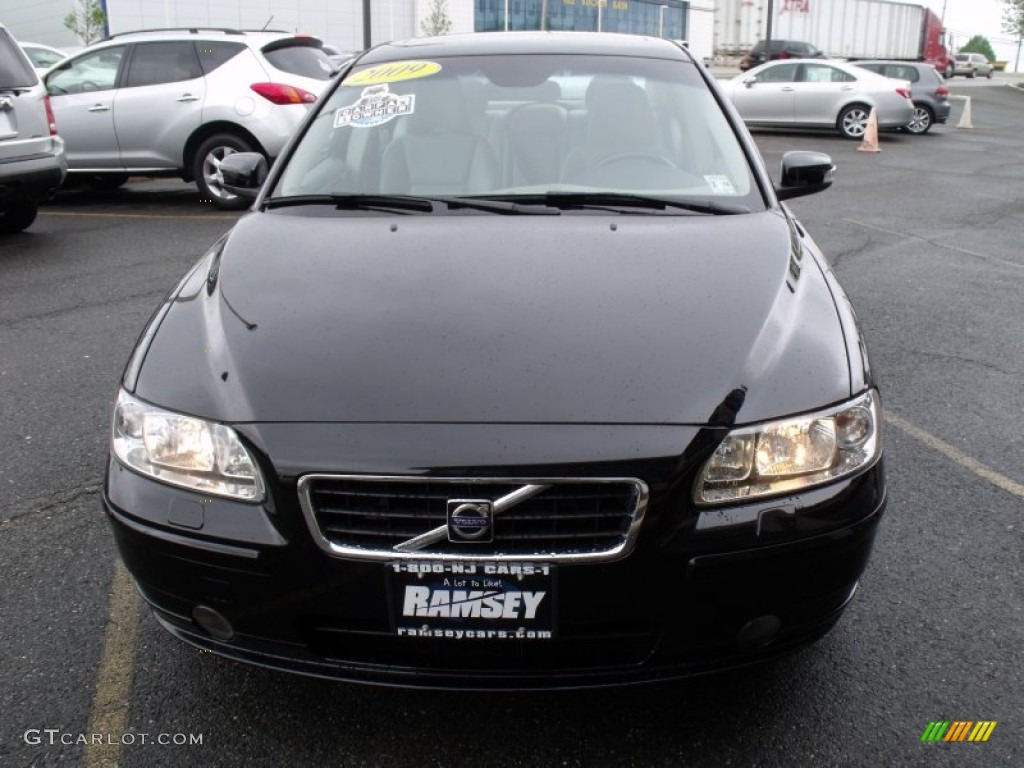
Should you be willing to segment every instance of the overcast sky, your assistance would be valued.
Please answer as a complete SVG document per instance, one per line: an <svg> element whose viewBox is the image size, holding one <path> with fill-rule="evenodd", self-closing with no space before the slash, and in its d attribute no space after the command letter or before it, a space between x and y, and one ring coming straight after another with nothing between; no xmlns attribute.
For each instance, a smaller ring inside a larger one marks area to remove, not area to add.
<svg viewBox="0 0 1024 768"><path fill-rule="evenodd" d="M936 14L941 15L945 4L945 26L953 35L955 46L964 45L970 37L977 34L984 35L992 44L999 59L1008 61L1012 70L1017 50L1016 40L1007 33L1002 31L1002 18L1005 4L1000 0L926 0L926 4L932 8ZM1020 68L1024 69L1024 60Z"/></svg>

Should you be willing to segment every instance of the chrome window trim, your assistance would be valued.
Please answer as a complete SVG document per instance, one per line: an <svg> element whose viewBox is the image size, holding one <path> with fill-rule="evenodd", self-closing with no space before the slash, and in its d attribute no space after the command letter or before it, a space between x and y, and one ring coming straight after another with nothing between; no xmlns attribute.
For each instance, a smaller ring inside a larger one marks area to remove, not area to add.
<svg viewBox="0 0 1024 768"><path fill-rule="evenodd" d="M648 505L649 491L646 483L636 478L620 477L575 477L571 478L519 477L443 477L396 475L376 475L313 473L300 477L297 484L299 503L311 535L320 549L332 557L380 562L400 560L439 561L509 562L582 563L607 562L625 558L633 549ZM620 544L610 549L584 553L546 553L510 554L494 553L477 555L370 549L337 545L325 537L320 530L310 499L310 485L317 480L337 480L406 483L468 484L481 486L498 485L543 486L585 484L631 484L636 492L636 502L632 512L632 520Z"/></svg>

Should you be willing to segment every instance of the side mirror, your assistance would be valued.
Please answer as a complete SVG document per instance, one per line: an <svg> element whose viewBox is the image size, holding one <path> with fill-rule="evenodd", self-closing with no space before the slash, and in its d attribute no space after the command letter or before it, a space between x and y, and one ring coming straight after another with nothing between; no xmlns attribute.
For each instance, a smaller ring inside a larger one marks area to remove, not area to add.
<svg viewBox="0 0 1024 768"><path fill-rule="evenodd" d="M224 189L240 197L253 200L257 197L261 187L268 174L268 166L266 158L262 154L255 152L240 152L228 155L222 160L217 172Z"/></svg>
<svg viewBox="0 0 1024 768"><path fill-rule="evenodd" d="M776 189L777 198L785 200L822 191L831 186L834 179L836 168L830 156L824 153L809 151L790 151L783 154L781 165L781 183Z"/></svg>
<svg viewBox="0 0 1024 768"><path fill-rule="evenodd" d="M751 77L744 79L743 83L748 89L758 82L756 75Z"/></svg>

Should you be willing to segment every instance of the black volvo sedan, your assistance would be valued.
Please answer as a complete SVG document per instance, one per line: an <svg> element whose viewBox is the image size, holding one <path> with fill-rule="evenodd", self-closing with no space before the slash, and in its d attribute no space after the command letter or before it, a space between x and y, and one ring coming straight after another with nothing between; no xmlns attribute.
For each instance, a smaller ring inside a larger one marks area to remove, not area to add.
<svg viewBox="0 0 1024 768"><path fill-rule="evenodd" d="M707 71L676 43L636 36L581 33L492 33L388 43L359 56L337 77L272 170L259 155L234 154L221 167L226 186L254 200L252 209L195 264L154 313L127 365L115 405L103 501L123 559L160 623L177 638L226 657L309 675L404 686L511 689L596 686L680 677L747 664L806 645L830 630L855 593L885 504L880 403L854 313L822 253L782 201L829 187L835 169L827 154L790 152L773 184L748 134Z"/></svg>

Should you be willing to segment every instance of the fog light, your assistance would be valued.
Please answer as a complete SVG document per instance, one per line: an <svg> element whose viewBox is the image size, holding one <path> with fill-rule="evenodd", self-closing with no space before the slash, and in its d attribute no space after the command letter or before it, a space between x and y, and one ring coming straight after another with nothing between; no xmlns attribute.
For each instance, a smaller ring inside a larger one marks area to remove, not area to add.
<svg viewBox="0 0 1024 768"><path fill-rule="evenodd" d="M226 642L231 640L234 635L234 629L230 622L219 612L209 606L201 605L195 608L192 613L193 620L214 639Z"/></svg>
<svg viewBox="0 0 1024 768"><path fill-rule="evenodd" d="M754 619L746 623L737 634L736 643L738 648L746 650L760 648L768 645L775 639L781 628L781 619L774 615L766 615Z"/></svg>

